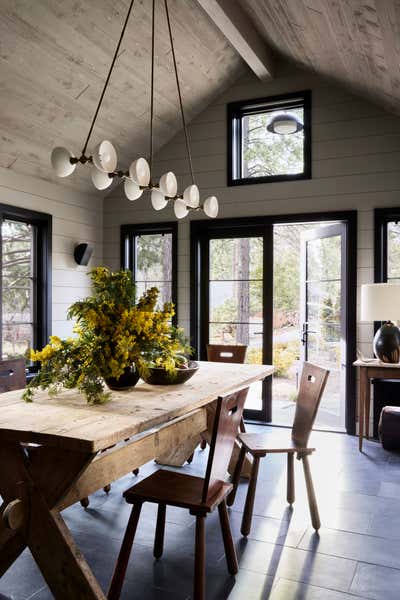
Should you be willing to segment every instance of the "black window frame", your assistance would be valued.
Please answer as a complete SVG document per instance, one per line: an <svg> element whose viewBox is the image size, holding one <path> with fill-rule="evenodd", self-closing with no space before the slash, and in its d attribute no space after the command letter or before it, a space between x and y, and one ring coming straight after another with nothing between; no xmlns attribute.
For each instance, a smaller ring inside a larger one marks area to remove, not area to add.
<svg viewBox="0 0 400 600"><path fill-rule="evenodd" d="M387 282L388 241L387 236L387 224L392 221L400 221L400 207L391 207L389 208L378 208L374 210L374 281L377 283L383 283Z"/></svg>
<svg viewBox="0 0 400 600"><path fill-rule="evenodd" d="M308 179L312 178L312 141L311 114L312 98L310 89L297 92L230 103L227 106L227 130L228 134L227 169L227 186L247 185ZM241 176L241 120L244 115L259 113L262 106L276 108L294 108L295 100L300 101L304 111L304 145L303 149L304 169L301 174L285 174L245 178Z"/></svg>
<svg viewBox="0 0 400 600"><path fill-rule="evenodd" d="M0 204L0 221L9 220L26 223L35 227L37 232L34 256L36 277L36 288L34 330L34 349L41 349L46 345L51 334L52 322L52 298L51 294L52 286L52 216L49 214L4 204ZM2 313L2 277L0 277L0 309ZM0 329L0 336L2 332L3 323L1 318ZM33 366L30 370L37 370ZM2 269L2 260L1 260L0 269ZM0 231L0 243L1 241L1 229Z"/></svg>
<svg viewBox="0 0 400 600"><path fill-rule="evenodd" d="M178 288L178 267L177 263L178 255L178 226L177 222L160 222L162 223L138 224L125 224L121 225L120 252L120 258L121 268L127 268L133 273L135 273L135 249L134 238L139 235L152 234L164 234L168 233L172 235L172 271L171 294L171 298L175 308L175 314L172 321L176 327L178 320L178 296L177 292ZM126 260L126 248L127 240L133 250L129 253L128 260Z"/></svg>

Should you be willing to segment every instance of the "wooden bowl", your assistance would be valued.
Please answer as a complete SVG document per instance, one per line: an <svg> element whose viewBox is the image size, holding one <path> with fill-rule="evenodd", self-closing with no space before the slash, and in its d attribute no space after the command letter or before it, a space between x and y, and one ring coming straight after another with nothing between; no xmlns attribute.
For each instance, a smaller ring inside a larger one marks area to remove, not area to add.
<svg viewBox="0 0 400 600"><path fill-rule="evenodd" d="M196 361L190 361L187 369L176 369L174 375L161 368L150 368L147 376L143 376L142 379L147 383L151 385L175 385L182 384L189 380L194 375L198 372L199 366Z"/></svg>

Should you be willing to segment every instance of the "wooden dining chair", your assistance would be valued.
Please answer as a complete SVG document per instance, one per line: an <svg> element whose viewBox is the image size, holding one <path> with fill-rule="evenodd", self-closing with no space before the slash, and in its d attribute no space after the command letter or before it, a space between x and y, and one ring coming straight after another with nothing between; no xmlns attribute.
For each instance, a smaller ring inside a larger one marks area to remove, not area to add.
<svg viewBox="0 0 400 600"><path fill-rule="evenodd" d="M241 433L238 438L242 446L232 479L233 489L226 502L230 507L234 502L245 455L248 453L252 455L253 461L241 527L242 535L247 536L250 532L260 459L269 454L278 453L287 453L287 500L290 505L294 504L295 497L294 474L294 456L297 452L297 458L302 461L306 485L312 524L315 530L320 529L320 521L315 493L313 485L308 456L316 450L308 446L308 441L316 416L329 373L330 371L305 361L302 372L293 426L291 432L286 429L276 429L271 433Z"/></svg>
<svg viewBox="0 0 400 600"><path fill-rule="evenodd" d="M204 478L161 469L124 492L125 500L133 506L112 579L108 595L108 600L117 600L120 595L143 503L150 502L158 504L158 510L153 554L157 559L161 558L163 551L166 510L166 505L184 508L196 517L194 581L194 600L203 600L205 596L205 517L218 508L228 569L231 574L236 574L238 570L237 558L232 538L226 504L226 498L232 489L232 484L226 482L227 470L248 390L243 389L217 399L209 457Z"/></svg>
<svg viewBox="0 0 400 600"><path fill-rule="evenodd" d="M23 358L16 359L0 360L0 393L21 389L25 388L26 384L25 359Z"/></svg>

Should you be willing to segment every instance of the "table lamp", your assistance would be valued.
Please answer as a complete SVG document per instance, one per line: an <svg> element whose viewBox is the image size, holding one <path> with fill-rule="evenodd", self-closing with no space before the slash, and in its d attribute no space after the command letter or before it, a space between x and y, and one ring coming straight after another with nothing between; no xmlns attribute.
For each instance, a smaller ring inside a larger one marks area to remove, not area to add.
<svg viewBox="0 0 400 600"><path fill-rule="evenodd" d="M377 283L373 284L366 284L361 286L361 321L371 322L378 321L385 321L374 336L373 345L374 354L381 361L387 363L398 363L400 360L400 331L396 324L392 322L400 318L400 284L382 283Z"/></svg>

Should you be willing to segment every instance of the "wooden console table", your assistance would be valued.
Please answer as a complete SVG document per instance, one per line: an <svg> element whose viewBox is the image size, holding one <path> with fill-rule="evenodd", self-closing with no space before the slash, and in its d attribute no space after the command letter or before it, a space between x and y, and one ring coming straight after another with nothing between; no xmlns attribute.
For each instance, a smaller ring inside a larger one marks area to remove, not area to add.
<svg viewBox="0 0 400 600"><path fill-rule="evenodd" d="M73 539L60 513L64 508L157 457L170 455L183 445L188 457L199 442L199 434L209 436L212 426L212 413L217 397L248 386L272 374L274 367L265 365L245 365L201 362L199 373L182 386L153 386L139 383L131 392L113 392L111 401L104 405L88 406L84 398L73 390L66 390L53 399L44 392L38 393L33 403L27 404L21 400L21 391L0 394L0 494L3 500L0 510L0 578L14 562L25 548L29 548L55 598L59 600L83 599L88 600L105 600L105 595Z"/></svg>
<svg viewBox="0 0 400 600"><path fill-rule="evenodd" d="M353 365L360 368L359 405L359 450L362 451L362 447L365 427L365 435L368 439L369 435L370 404L371 388L371 379L400 379L400 363L384 363L376 359L369 361L356 360Z"/></svg>

